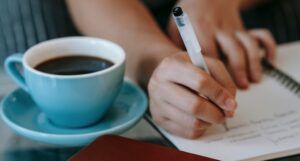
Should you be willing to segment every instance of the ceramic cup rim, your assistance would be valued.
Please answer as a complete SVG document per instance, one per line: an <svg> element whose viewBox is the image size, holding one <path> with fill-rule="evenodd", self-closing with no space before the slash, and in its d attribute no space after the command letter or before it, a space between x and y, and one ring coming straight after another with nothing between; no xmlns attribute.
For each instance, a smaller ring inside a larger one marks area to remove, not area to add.
<svg viewBox="0 0 300 161"><path fill-rule="evenodd" d="M111 41L99 38L82 36L71 36L69 37L57 38L45 41L37 44L28 49L24 54L24 55L22 63L24 67L24 69L26 69L32 73L33 73L40 76L49 77L59 79L73 79L84 78L88 78L100 75L111 72L116 69L123 65L125 62L125 52L123 48L117 44ZM105 44L108 48L109 47L117 53L118 53L121 59L113 64L111 67L96 72L84 74L76 75L60 75L42 72L38 70L37 70L28 63L30 55L40 48L42 48L50 45L57 44L69 41L73 41L71 40L76 40L85 43Z"/></svg>

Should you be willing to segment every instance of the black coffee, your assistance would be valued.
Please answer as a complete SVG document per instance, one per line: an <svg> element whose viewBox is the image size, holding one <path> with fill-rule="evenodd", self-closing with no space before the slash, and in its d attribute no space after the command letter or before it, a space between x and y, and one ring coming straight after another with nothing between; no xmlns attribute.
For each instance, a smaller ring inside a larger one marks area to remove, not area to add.
<svg viewBox="0 0 300 161"><path fill-rule="evenodd" d="M91 73L103 70L113 65L111 61L101 58L89 56L68 56L64 57L60 57L48 60L37 65L35 68L36 69L43 72L51 74L62 75L78 75Z"/></svg>

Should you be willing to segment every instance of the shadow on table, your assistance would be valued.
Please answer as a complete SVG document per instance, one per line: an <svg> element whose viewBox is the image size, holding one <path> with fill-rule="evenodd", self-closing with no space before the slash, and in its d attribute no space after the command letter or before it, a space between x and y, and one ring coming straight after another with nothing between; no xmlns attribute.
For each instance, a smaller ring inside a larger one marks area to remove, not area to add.
<svg viewBox="0 0 300 161"><path fill-rule="evenodd" d="M77 147L79 148L47 148L37 149L15 150L7 151L0 155L4 158L1 159L0 157L0 160L7 161L53 161L65 161L81 149L81 148Z"/></svg>
<svg viewBox="0 0 300 161"><path fill-rule="evenodd" d="M293 155L295 156L291 156L283 158L282 158L271 160L268 161L299 161L300 159L300 155Z"/></svg>

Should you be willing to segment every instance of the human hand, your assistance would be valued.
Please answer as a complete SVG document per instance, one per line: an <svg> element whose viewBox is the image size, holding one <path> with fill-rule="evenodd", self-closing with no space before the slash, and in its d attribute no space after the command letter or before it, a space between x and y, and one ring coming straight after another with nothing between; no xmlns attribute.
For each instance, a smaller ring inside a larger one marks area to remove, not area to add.
<svg viewBox="0 0 300 161"><path fill-rule="evenodd" d="M205 55L216 58L221 58L225 56L227 66L235 82L238 87L244 89L248 88L250 82L257 82L261 79L262 71L261 61L263 57L260 53L260 47L266 48L266 58L271 62L273 62L275 57L275 49L276 47L275 42L269 31L263 29L247 31L243 25L240 16L240 0L182 0L177 4L180 6L187 12L195 29L198 38L203 49ZM171 38L177 45L183 47L182 41L175 24L171 19L167 30ZM220 51L224 55L220 56Z"/></svg>
<svg viewBox="0 0 300 161"><path fill-rule="evenodd" d="M192 64L186 52L181 52L165 58L155 70L151 77L148 85L148 89L150 100L150 111L154 120L163 128L170 132L180 136L193 139L201 136L210 125L223 123L227 117L233 117L237 105L235 99L236 90L234 84L221 61L211 58L205 58L211 74L211 77L209 74Z"/></svg>

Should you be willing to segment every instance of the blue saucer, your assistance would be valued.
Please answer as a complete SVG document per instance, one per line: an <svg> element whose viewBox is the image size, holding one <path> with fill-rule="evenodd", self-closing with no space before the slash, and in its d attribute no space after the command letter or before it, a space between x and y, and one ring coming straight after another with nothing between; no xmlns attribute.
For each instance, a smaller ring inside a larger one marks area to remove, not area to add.
<svg viewBox="0 0 300 161"><path fill-rule="evenodd" d="M136 85L126 80L124 81L122 89L113 106L102 120L91 126L85 128L71 129L54 126L37 107L31 98L30 95L21 89L15 90L4 98L1 104L1 109L0 113L2 118L6 124L19 134L34 140L52 144L68 146L78 146L85 145L91 142L99 136L106 134L119 134L129 129L139 121L145 112L147 107L147 98L144 92Z"/></svg>

